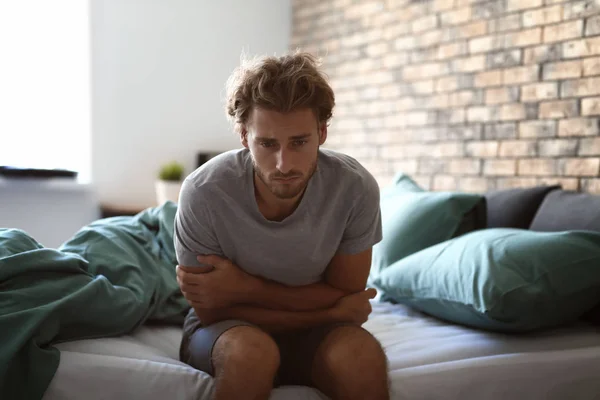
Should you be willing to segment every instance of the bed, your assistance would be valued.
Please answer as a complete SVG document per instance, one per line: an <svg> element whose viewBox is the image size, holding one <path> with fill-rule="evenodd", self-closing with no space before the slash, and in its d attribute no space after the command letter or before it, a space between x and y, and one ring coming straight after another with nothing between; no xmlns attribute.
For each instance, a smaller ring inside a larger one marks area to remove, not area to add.
<svg viewBox="0 0 600 400"><path fill-rule="evenodd" d="M392 395L392 399L459 399L463 400L530 399L560 400L570 398L583 400L600 398L600 335L597 328L584 324L532 334L507 335L479 331L447 323L422 314L402 305L373 302L373 314L364 326L380 340L388 356ZM131 334L120 337L73 341L60 344L61 360L57 371L45 395L44 400L107 399L209 399L212 388L212 378L203 372L197 371L178 361L177 356L181 330L176 326L145 325ZM283 387L274 389L271 399L310 400L326 399L318 391L304 387Z"/></svg>

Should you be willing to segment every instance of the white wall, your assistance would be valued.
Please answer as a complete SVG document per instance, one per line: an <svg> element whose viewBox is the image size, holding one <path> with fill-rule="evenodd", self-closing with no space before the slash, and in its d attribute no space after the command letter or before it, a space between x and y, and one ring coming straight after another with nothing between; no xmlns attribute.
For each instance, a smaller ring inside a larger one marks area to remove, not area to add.
<svg viewBox="0 0 600 400"><path fill-rule="evenodd" d="M93 87L92 180L101 202L130 207L154 206L154 180L160 164L173 160L184 162L187 174L193 169L196 151L222 151L240 146L225 117L223 103L224 83L239 61L242 50L255 54L281 54L288 49L291 24L291 0L92 0L92 67Z"/></svg>

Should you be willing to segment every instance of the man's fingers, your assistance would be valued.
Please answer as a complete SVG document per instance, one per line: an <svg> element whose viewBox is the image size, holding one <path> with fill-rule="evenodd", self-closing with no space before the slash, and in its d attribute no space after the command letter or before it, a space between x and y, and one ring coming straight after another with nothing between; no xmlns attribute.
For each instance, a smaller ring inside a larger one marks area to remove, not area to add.
<svg viewBox="0 0 600 400"><path fill-rule="evenodd" d="M222 258L216 255L199 255L198 257L197 255L197 260L201 263L216 266L222 263L225 259Z"/></svg>
<svg viewBox="0 0 600 400"><path fill-rule="evenodd" d="M371 299L375 298L377 294L377 290L373 288L370 288L366 289L366 295Z"/></svg>

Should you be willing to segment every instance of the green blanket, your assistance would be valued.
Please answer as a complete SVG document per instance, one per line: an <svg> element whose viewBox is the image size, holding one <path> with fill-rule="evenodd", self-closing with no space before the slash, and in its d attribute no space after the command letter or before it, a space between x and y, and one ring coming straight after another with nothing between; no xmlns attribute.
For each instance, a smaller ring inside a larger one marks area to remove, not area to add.
<svg viewBox="0 0 600 400"><path fill-rule="evenodd" d="M148 209L133 217L118 217L99 220L85 227L58 249L45 248L25 232L14 229L0 229L0 399L40 399L51 381L60 362L60 352L52 345L60 342L80 339L116 336L129 333L148 321L181 324L189 307L179 290L175 276L176 259L173 246L173 224L176 208L174 203L168 202L161 206Z"/></svg>

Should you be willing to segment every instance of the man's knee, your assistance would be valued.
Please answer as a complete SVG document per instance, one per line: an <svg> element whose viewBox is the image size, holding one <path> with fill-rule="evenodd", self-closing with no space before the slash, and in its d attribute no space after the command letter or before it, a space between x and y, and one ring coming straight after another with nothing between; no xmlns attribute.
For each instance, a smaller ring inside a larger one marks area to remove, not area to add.
<svg viewBox="0 0 600 400"><path fill-rule="evenodd" d="M316 385L323 391L336 398L385 399L389 398L386 356L379 343L370 333L360 327L344 326L332 330L323 340L318 349L313 363L312 378Z"/></svg>
<svg viewBox="0 0 600 400"><path fill-rule="evenodd" d="M238 370L242 369L256 372L275 373L279 367L280 361L280 356L278 346L268 334L256 327L244 326L237 326L226 331L220 336L214 346L212 353L212 360L214 369L217 374L225 368L234 368Z"/></svg>
<svg viewBox="0 0 600 400"><path fill-rule="evenodd" d="M337 372L353 372L360 375L379 366L385 366L386 362L385 355L378 341L368 332L362 328L350 326L344 326L332 330L324 339L318 349L315 362L324 364L328 369L332 369Z"/></svg>

